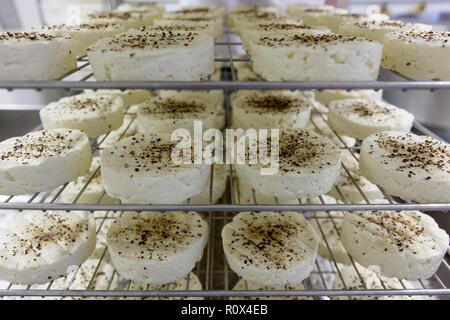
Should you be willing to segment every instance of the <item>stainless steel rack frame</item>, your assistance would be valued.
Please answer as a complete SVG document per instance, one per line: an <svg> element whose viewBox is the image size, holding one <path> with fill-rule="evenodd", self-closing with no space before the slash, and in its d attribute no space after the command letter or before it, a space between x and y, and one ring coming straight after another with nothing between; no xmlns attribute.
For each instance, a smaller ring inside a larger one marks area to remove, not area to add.
<svg viewBox="0 0 450 320"><path fill-rule="evenodd" d="M361 282L361 289L351 290L344 280L340 270L343 266L334 259L333 250L328 243L326 234L319 223L320 219L330 219L333 223L335 231L339 234L339 229L336 224L338 217L333 216L332 211L378 210L401 210L446 211L450 210L450 204L425 204L405 202L388 195L380 188L386 203L371 203L347 168L344 166L346 173L366 203L356 204L348 202L339 188L335 187L341 199L328 203L325 197L319 197L320 204L308 204L298 198L298 204L282 205L275 197L272 204L257 204L255 190L252 191L253 204L241 204L239 188L233 166L230 165L226 192L218 204L212 204L212 193L214 182L212 169L210 180L210 200L208 204L193 204L179 205L125 204L111 205L99 204L106 192L104 190L95 204L78 204L78 200L89 184L100 173L99 166L81 189L72 203L62 203L60 197L69 183L50 191L26 196L0 196L0 213L16 214L21 210L83 210L92 211L99 223L97 234L106 226L104 222L114 218L110 214L120 211L142 211L146 210L159 211L177 210L184 211L199 211L209 224L209 241L202 260L198 262L193 272L199 276L204 288L200 291L190 290L188 276L186 288L178 291L170 290L168 285L162 290L129 290L131 282L120 278L116 271L111 277L108 288L104 290L95 290L92 286L100 266L107 258L106 246L86 288L82 290L71 289L70 283L65 290L52 290L53 281L43 286L22 286L10 283L0 284L0 296L9 297L52 297L56 298L81 297L163 298L189 297L193 298L246 297L289 297L323 299L340 296L348 297L367 296L385 298L389 296L400 297L412 296L450 298L450 268L447 255L444 259L437 273L430 279L415 281L398 280L402 288L391 289L380 279L383 289L368 289L358 269L359 267L349 255L350 261ZM322 237L330 253L331 259L317 258L314 270L304 282L305 290L270 290L248 290L248 285L245 281L245 290L237 291L230 290L239 278L228 266L223 252L220 231L226 223L230 222L236 212L243 211L265 211L296 211L303 215L313 223L317 223ZM33 82L27 81L0 81L0 88L9 90L22 89L33 89L37 90L58 88L73 89L136 89L140 88L152 90L163 89L199 89L203 90L218 89L224 90L227 121L229 126L231 109L229 95L233 90L246 89L304 89L396 89L411 90L426 89L430 90L450 89L450 81L418 81L398 75L398 81L384 81L382 75L377 81L369 82L268 82L264 81L248 82L237 81L233 63L247 60L232 58L232 46L237 46L241 43L229 41L232 31L226 31L226 41L215 42L217 46L228 46L228 58L217 58L216 62L227 62L222 71L223 81L175 82L95 82L91 72L83 73L89 65L85 57L79 59L79 66L58 80ZM342 144L342 148L350 151L353 157L358 158L359 143L354 147L347 146L340 136L333 132ZM421 134L431 135L440 138L416 121L413 129ZM333 290L333 280L336 276L340 278L345 287L341 290ZM94 144L92 152L96 155L102 148L102 144L109 135ZM111 285L116 276L120 279L119 290L112 290ZM130 123L119 139L125 135L135 118ZM328 216L318 215L317 212L327 212ZM316 123L311 119L316 128L320 132ZM322 117L320 111L314 110Z"/></svg>

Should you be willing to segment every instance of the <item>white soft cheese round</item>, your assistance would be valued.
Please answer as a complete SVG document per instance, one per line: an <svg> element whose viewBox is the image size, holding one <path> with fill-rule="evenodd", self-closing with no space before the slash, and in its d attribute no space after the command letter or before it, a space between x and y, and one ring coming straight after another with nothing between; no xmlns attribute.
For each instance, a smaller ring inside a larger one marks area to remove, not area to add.
<svg viewBox="0 0 450 320"><path fill-rule="evenodd" d="M412 114L405 110L388 103L381 101L370 101L363 99L347 99L345 100L339 100L331 102L329 106L328 119L328 125L339 134L356 138L361 140L374 133L385 131L390 131L409 132L413 124L414 118Z"/></svg>
<svg viewBox="0 0 450 320"><path fill-rule="evenodd" d="M177 129L184 128L194 133L194 121L201 121L203 130L215 128L217 116L217 106L212 104L207 104L205 100L191 99L186 99L182 96L174 96L171 98L163 98L159 97L151 99L139 105L137 116L138 131L142 133L170 134Z"/></svg>
<svg viewBox="0 0 450 320"><path fill-rule="evenodd" d="M216 33L215 23L212 23L208 21L201 22L197 21L187 20L163 19L155 19L154 24L155 28L160 28L158 29L169 31L169 30L174 31L191 31L204 33L210 36L215 37Z"/></svg>
<svg viewBox="0 0 450 320"><path fill-rule="evenodd" d="M84 93L63 98L46 106L39 113L44 128L49 129L64 128L81 130L89 137L97 137L110 131L117 129L122 125L123 119L123 104L121 98L115 97L108 95L92 95L88 93Z"/></svg>
<svg viewBox="0 0 450 320"><path fill-rule="evenodd" d="M0 194L12 195L29 194L44 191L48 191L87 173L92 160L90 145L88 138L84 133L78 130L66 129L54 129L31 132L21 137L14 137L0 142Z"/></svg>
<svg viewBox="0 0 450 320"><path fill-rule="evenodd" d="M450 201L450 148L449 144L428 136L420 136L410 133L389 131L371 135L364 140L361 146L359 163L361 172L369 181L380 186L389 194L400 197L405 200L411 200L419 202L431 203L435 202L442 203Z"/></svg>
<svg viewBox="0 0 450 320"><path fill-rule="evenodd" d="M0 33L0 80L11 80L24 81L29 80L33 81L46 80L53 80L61 77L65 74L77 67L76 52L78 45L72 38L32 31L28 32L6 33Z"/></svg>
<svg viewBox="0 0 450 320"><path fill-rule="evenodd" d="M222 230L223 247L227 261L231 269L244 279L267 286L273 286L296 285L309 276L313 268L317 252L318 238L313 228L303 216L296 212L270 212L241 212L233 218L232 222L228 223Z"/></svg>
<svg viewBox="0 0 450 320"><path fill-rule="evenodd" d="M279 134L279 165L276 173L263 175L261 173L261 168L269 168L269 165L264 165L252 155L250 160L258 162L251 165L249 160L244 164L239 164L235 165L238 178L244 181L252 188L262 194L269 196L274 196L281 200L288 200L298 198L304 199L321 195L327 193L338 180L341 164L341 157L339 148L332 143L328 138L311 131L305 130L300 130L282 129ZM267 152L270 156L270 150L269 146ZM257 154L259 159L259 150Z"/></svg>
<svg viewBox="0 0 450 320"><path fill-rule="evenodd" d="M335 9L331 10L320 8L311 8L295 13L295 17L297 17L303 20L305 24L317 26L325 26L329 28L332 32L339 33L339 26L342 24L346 24L354 22L379 21L385 21L389 19L389 16L382 14L377 13L371 14L359 14L349 13L344 9Z"/></svg>
<svg viewBox="0 0 450 320"><path fill-rule="evenodd" d="M24 285L45 283L65 275L70 272L70 266L78 266L86 260L94 249L96 241L95 222L90 213L77 211L68 212L62 211L29 211L15 219L0 232L1 253L0 258L0 276L12 283L24 284Z"/></svg>
<svg viewBox="0 0 450 320"><path fill-rule="evenodd" d="M431 31L427 32L394 32L386 34L386 38L383 53L382 66L387 69L396 71L408 77L428 79L450 80L450 64L449 60L450 52L450 32L446 31Z"/></svg>
<svg viewBox="0 0 450 320"><path fill-rule="evenodd" d="M223 90L212 90L208 91L200 90L183 90L179 91L173 90L159 90L159 96L162 98L171 98L182 99L188 101L192 100L197 101L201 101L207 105L215 105L217 110L216 118L214 128L222 129L225 126L226 120L224 105L224 94ZM220 67L218 70L217 63L216 64L216 70L212 77L218 75L218 79L211 79L211 81L216 81L220 80Z"/></svg>
<svg viewBox="0 0 450 320"><path fill-rule="evenodd" d="M344 246L356 261L366 267L374 265L384 276L402 278L411 280L424 279L431 277L437 270L447 250L449 243L449 235L429 216L417 211L378 211L374 212L366 211L356 212L345 214L341 235L341 240Z"/></svg>
<svg viewBox="0 0 450 320"><path fill-rule="evenodd" d="M72 38L77 44L77 49L75 52L78 57L86 54L86 48L100 39L107 36L111 36L126 31L127 29L124 25L116 23L105 23L103 24L87 24L67 25L63 24L59 25L42 26L33 30L43 33L54 35L59 35Z"/></svg>
<svg viewBox="0 0 450 320"><path fill-rule="evenodd" d="M264 21L251 24L251 28L244 28L241 32L242 45L245 50L250 50L249 42L257 40L262 37L271 36L294 35L299 33L302 34L323 34L328 33L331 31L325 27L316 27L303 24L300 19L284 18L272 21Z"/></svg>
<svg viewBox="0 0 450 320"><path fill-rule="evenodd" d="M174 32L152 31L142 28L132 30L115 36L103 38L87 49L88 58L93 70L94 76L97 81L163 81L168 80L191 81L197 81L210 75L214 70L214 38L203 33L180 31Z"/></svg>
<svg viewBox="0 0 450 320"><path fill-rule="evenodd" d="M101 153L101 172L104 186L107 193L113 198L118 198L124 203L180 204L189 198L202 192L207 187L210 170L210 165L204 163L200 164L183 163L179 164L174 163L172 157L172 151L178 155L181 151L177 147L177 142L170 141L170 136L144 134L140 134L121 140L110 147L104 149Z"/></svg>
<svg viewBox="0 0 450 320"><path fill-rule="evenodd" d="M254 72L266 80L271 81L373 81L377 79L382 55L382 47L380 43L360 38L349 37L330 33L321 35L301 34L290 36L274 36L262 37L255 41L250 41L251 60Z"/></svg>
<svg viewBox="0 0 450 320"><path fill-rule="evenodd" d="M257 129L285 128L296 129L301 129L305 128L309 120L312 107L310 99L300 95L298 91L293 92L289 90L275 91L248 91L244 90L238 92L232 102L233 113L232 116L232 122L234 127L246 130L250 128Z"/></svg>
<svg viewBox="0 0 450 320"><path fill-rule="evenodd" d="M208 224L196 213L191 211L187 213L181 212L168 211L163 213L159 212L126 212L111 225L107 237L108 246L112 261L118 273L125 278L138 283L160 285L175 282L186 276L195 267L195 263L200 260L208 238Z"/></svg>
<svg viewBox="0 0 450 320"><path fill-rule="evenodd" d="M340 24L338 33L343 35L363 37L370 40L374 40L379 42L385 44L386 40L385 34L392 32L408 32L415 31L426 32L432 30L432 26L418 23L405 23L407 22L389 20L385 21L348 21Z"/></svg>

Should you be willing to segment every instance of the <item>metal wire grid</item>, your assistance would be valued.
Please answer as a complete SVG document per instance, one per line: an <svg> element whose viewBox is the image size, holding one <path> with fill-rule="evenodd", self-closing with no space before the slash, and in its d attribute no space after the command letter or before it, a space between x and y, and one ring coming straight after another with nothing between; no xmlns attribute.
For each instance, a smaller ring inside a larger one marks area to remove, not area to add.
<svg viewBox="0 0 450 320"><path fill-rule="evenodd" d="M118 275L116 271L112 274L107 290L93 290L92 285L101 265L105 259L108 248L104 247L98 263L85 290L72 290L69 284L66 290L52 290L53 281L49 283L45 289L11 284L0 290L0 296L93 297L207 297L290 296L309 296L318 299L333 296L362 296L371 295L375 296L400 295L450 295L450 289L447 290L450 267L446 257L437 273L430 279L418 281L418 287L414 289L407 288L404 281L400 281L403 290L388 290L382 280L381 282L385 290L368 290L352 258L349 258L365 289L349 291L340 271L341 266L334 258L332 250L328 243L326 235L318 222L319 229L332 258L330 261L318 257L315 268L308 279L304 280L305 290L266 290L256 291L248 290L247 282L244 291L230 291L238 277L229 268L223 253L220 235L220 231L226 223L230 221L236 212L250 210L258 211L267 210L279 211L286 210L300 211L307 219L312 219L317 222L321 219L332 219L335 230L339 233L330 211L345 210L404 210L449 210L450 204L433 204L429 205L413 204L396 204L393 198L380 189L390 204L386 205L372 204L351 175L350 171L344 165L344 170L367 204L363 205L349 204L337 186L336 190L344 204L326 204L323 197L319 197L322 205L306 205L298 198L299 205L279 205L278 199L274 199L275 205L265 205L257 204L254 189L252 192L254 205L240 205L237 179L231 165L227 191L222 200L223 204L212 205L213 171L210 180L210 204L201 206L188 204L183 206L125 205L99 205L105 193L101 194L96 204L80 205L76 203L91 182L99 172L99 166L83 186L71 205L56 203L68 183L52 191L34 194L25 198L9 196L0 204L0 209L34 209L42 210L67 209L107 211L105 215L96 219L101 219L97 233L104 227L110 213L122 210L132 211L151 210L163 211L170 210L193 210L200 211L209 224L209 241L202 260L198 263L194 271L199 277L204 287L202 291L189 290L189 277L185 290L173 291L166 285L165 290L149 291L129 290L131 281L123 282L118 290L111 290L111 284ZM227 33L228 59L217 59L217 61L229 61L231 82L237 82L234 67L229 33ZM328 279L339 276L344 286L344 290L333 290ZM228 88L225 95L227 124L229 125L231 108L229 100L230 88ZM358 147L348 147L342 139L334 132L336 136L356 159ZM424 134L434 135L419 123L415 123L414 128ZM105 135L93 149L93 154L100 150L102 144L109 135ZM317 211L324 211L329 214L325 218L317 215ZM134 116L128 126L119 138L125 135L135 118ZM84 82L93 75L92 74L83 76L80 81ZM84 62L76 71L87 66ZM319 128L311 118L316 128L320 133Z"/></svg>

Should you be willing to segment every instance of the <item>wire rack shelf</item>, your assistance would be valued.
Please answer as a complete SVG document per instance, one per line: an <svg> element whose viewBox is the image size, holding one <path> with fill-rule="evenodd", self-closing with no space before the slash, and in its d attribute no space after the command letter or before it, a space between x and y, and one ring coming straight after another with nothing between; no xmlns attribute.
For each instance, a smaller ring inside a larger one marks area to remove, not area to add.
<svg viewBox="0 0 450 320"><path fill-rule="evenodd" d="M160 89L187 90L212 90L216 89L227 90L266 90L287 89L291 90L332 89L343 89L347 90L358 89L376 89L429 90L450 89L450 81L430 80L419 81L392 71L381 69L380 75L376 81L343 81L339 82L327 81L313 81L309 82L303 81L237 81L237 77L212 82L209 78L204 81L117 81L99 82L94 80L93 74L86 56L78 58L78 67L65 74L58 79L42 81L0 81L0 89L5 89L11 91L15 89L33 89L38 90L49 89L141 89L156 90ZM215 47L227 46L231 51L231 47L241 47L242 43L228 40L232 32L225 32L226 41L215 41ZM228 66L232 66L234 62L250 61L246 58L234 58L230 55L225 58L215 58L215 62L225 62ZM384 75L394 76L395 81L388 81Z"/></svg>
<svg viewBox="0 0 450 320"><path fill-rule="evenodd" d="M24 286L0 281L0 295L5 299L17 298L36 299L88 298L99 297L137 299L160 298L218 298L281 297L323 299L366 296L382 298L391 297L419 297L450 298L450 268L447 255L435 275L430 279L415 281L398 280L401 285L401 289L389 289L380 277L383 289L369 289L352 257L347 253L353 267L361 282L362 288L353 291L345 282L340 271L344 265L337 262L319 221L331 220L338 235L340 231L335 222L337 218L329 212L364 210L399 210L450 211L450 204L426 204L405 202L386 194L383 189L379 188L384 197L384 203L372 203L362 190L348 169L344 166L344 170L366 203L350 203L339 188L334 187L341 198L332 202L321 196L318 204L307 203L305 199L299 199L297 204L283 204L275 198L269 203L262 204L257 202L255 189L250 203L242 203L241 194L234 168L230 164L226 191L218 203L214 205L212 198L214 165L210 178L210 202L205 204L194 204L188 200L186 205L122 204L100 204L105 192L104 190L95 203L77 203L83 193L100 171L99 167L93 172L72 203L65 203L60 199L69 182L51 191L25 196L0 196L0 215L17 214L22 210L80 210L91 211L98 222L97 234L104 232L108 221L115 219L123 211L198 211L209 224L209 240L202 259L193 271L199 278L204 290L190 290L190 280L188 274L185 288L181 290L171 290L169 284L158 289L132 290L130 281L121 278L115 270L109 277L107 288L97 289L93 287L101 265L108 262L107 248L104 244L98 263L84 289L72 288L69 282L65 290L52 289L53 281L43 285ZM305 290L274 289L250 290L245 280L245 290L231 290L239 278L228 266L223 252L220 232L226 223L230 222L235 214L241 211L296 211L317 225L332 259L326 259L318 256L312 274L303 282ZM230 94L233 90L246 89L289 89L293 90L324 89L399 89L408 90L425 89L429 90L450 89L450 81L414 81L406 77L398 76L398 81L385 81L383 76L372 82L275 82L261 81L247 82L237 81L234 63L248 61L248 58L233 58L232 46L241 46L240 42L231 41L232 31L225 31L225 40L218 41L215 46L227 46L228 58L216 58L216 62L224 62L221 81L180 82L95 82L86 57L79 58L79 66L60 79L53 81L0 81L0 88L9 90L24 89L109 89L199 89L203 90L224 89L227 128L230 124ZM343 144L341 148L349 151L354 158L358 159L359 142L353 147L346 145L343 139L333 131L334 136ZM413 129L418 133L439 137L416 121ZM108 135L93 143L92 154L96 155L102 150L102 146ZM338 276L344 285L343 289L333 289L333 282ZM133 117L128 126L118 139L123 138L135 119L135 114L129 114ZM117 280L119 285L113 290L112 283ZM320 133L320 127L311 119L313 124ZM314 112L324 119L319 110ZM326 212L327 216L319 215L318 212Z"/></svg>

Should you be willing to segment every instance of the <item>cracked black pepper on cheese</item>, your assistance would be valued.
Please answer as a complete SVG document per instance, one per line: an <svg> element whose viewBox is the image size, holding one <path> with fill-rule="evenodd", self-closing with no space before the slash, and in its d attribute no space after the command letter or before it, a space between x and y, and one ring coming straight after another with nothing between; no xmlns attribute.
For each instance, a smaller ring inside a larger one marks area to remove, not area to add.
<svg viewBox="0 0 450 320"><path fill-rule="evenodd" d="M216 127L217 117L218 117L216 105L207 102L203 100L191 98L185 100L185 96L180 96L174 95L168 98L158 97L147 101L139 105L137 116L138 130L143 133L165 133L170 134L177 129L186 129L193 133L194 127L194 121L201 122L203 130L205 130Z"/></svg>
<svg viewBox="0 0 450 320"><path fill-rule="evenodd" d="M91 164L91 151L88 137L82 132L78 130L64 129L54 129L31 132L21 137L14 137L0 142L0 194L12 195L31 194L38 192L50 190L75 179L79 176L86 174Z"/></svg>
<svg viewBox="0 0 450 320"><path fill-rule="evenodd" d="M425 203L444 203L450 201L450 146L446 143L428 136L421 136L410 133L389 131L374 134L363 140L359 162L362 174L371 182L380 186L389 194L400 197L404 200L410 200Z"/></svg>
<svg viewBox="0 0 450 320"><path fill-rule="evenodd" d="M357 262L366 267L373 265L377 267L382 275L412 280L429 278L436 272L448 248L449 237L445 231L439 228L438 224L429 216L417 211L378 211L374 212L366 211L357 211L352 213L345 213L341 234L341 241L347 250Z"/></svg>
<svg viewBox="0 0 450 320"><path fill-rule="evenodd" d="M298 91L282 90L262 91L256 91L247 90L240 91L234 95L231 103L233 110L232 119L233 127L237 128L241 128L245 130L251 128L260 129L283 128L300 129L305 128L308 122L313 103L312 99Z"/></svg>
<svg viewBox="0 0 450 320"><path fill-rule="evenodd" d="M121 140L101 152L101 170L103 182L106 191L111 197L119 199L124 203L143 203L166 204L181 203L191 197L202 192L207 185L210 171L210 165L205 163L199 164L192 163L196 158L192 146L190 154L183 152L182 148L177 147L178 142L172 141L170 135L139 134ZM176 156L178 163L174 162L172 158L172 150Z"/></svg>
<svg viewBox="0 0 450 320"><path fill-rule="evenodd" d="M210 33L214 38L219 39L223 37L224 22L224 18L219 14L214 13L190 12L167 12L162 15L160 19L167 22L171 22L188 24L195 25L207 25L212 28Z"/></svg>
<svg viewBox="0 0 450 320"><path fill-rule="evenodd" d="M249 41L255 41L262 37L271 36L290 35L292 36L298 34L311 34L316 35L329 33L330 31L325 27L305 25L301 20L290 18L282 18L271 21L267 21L258 23L253 23L248 27L242 29L241 31L242 47L249 52L250 48Z"/></svg>
<svg viewBox="0 0 450 320"><path fill-rule="evenodd" d="M114 265L119 274L127 279L140 283L158 285L174 282L183 278L194 268L196 262L200 260L208 238L208 229L207 224L197 212L180 212L170 211L162 212L126 212L112 224L108 232L107 239L108 248Z"/></svg>
<svg viewBox="0 0 450 320"><path fill-rule="evenodd" d="M123 103L121 98L110 95L103 95L97 94L83 93L77 95L61 98L59 101L53 102L41 109L39 113L42 124L45 129L65 128L72 129L77 129L84 132L89 137L97 137L110 131L118 129L122 125L123 119Z"/></svg>
<svg viewBox="0 0 450 320"><path fill-rule="evenodd" d="M271 81L368 81L377 79L382 53L382 47L380 43L362 38L350 37L330 33L314 34L305 33L292 35L264 36L249 42L252 64L254 72L266 80Z"/></svg>
<svg viewBox="0 0 450 320"><path fill-rule="evenodd" d="M405 32L416 31L422 32L431 31L432 27L431 25L428 25L416 23L407 23L400 21L395 21L389 20L387 21L357 21L359 22L350 21L343 23L339 24L339 33L343 35L363 37L370 40L374 40L379 42L385 44L386 40L386 34L393 32Z"/></svg>
<svg viewBox="0 0 450 320"><path fill-rule="evenodd" d="M222 233L223 245L226 258L231 269L244 279L263 285L270 286L296 285L309 276L313 268L315 259L317 253L318 239L314 230L307 220L303 218L301 214L294 212L241 212L234 217L232 221L223 228Z"/></svg>
<svg viewBox="0 0 450 320"><path fill-rule="evenodd" d="M154 28L158 28L162 30L183 31L200 32L208 35L217 39L222 35L217 35L216 23L207 19L194 20L190 19L164 19L156 19L153 24Z"/></svg>
<svg viewBox="0 0 450 320"><path fill-rule="evenodd" d="M74 52L77 56L82 56L86 54L86 48L100 39L107 36L111 36L128 30L121 24L117 23L100 23L98 24L89 24L67 25L64 24L58 25L41 26L33 30L47 34L54 35L58 35L72 38L76 45Z"/></svg>
<svg viewBox="0 0 450 320"><path fill-rule="evenodd" d="M0 80L54 80L61 77L71 70L75 69L77 65L76 58L77 42L71 38L58 35L45 34L44 32L32 31L26 32L18 32L14 33L8 32L0 32Z"/></svg>
<svg viewBox="0 0 450 320"><path fill-rule="evenodd" d="M214 70L214 38L202 32L175 31L161 31L150 28L134 29L112 37L103 38L87 49L88 60L92 66L94 75L97 81L144 80L168 80L197 81L210 75Z"/></svg>
<svg viewBox="0 0 450 320"><path fill-rule="evenodd" d="M346 99L344 100L332 101L329 106L328 119L328 124L337 134L353 137L361 140L374 133L385 131L390 131L409 132L413 124L414 118L412 114L405 110L383 101L371 101L363 99Z"/></svg>
<svg viewBox="0 0 450 320"><path fill-rule="evenodd" d="M411 31L407 32L394 32L386 34L386 41L384 47L382 66L387 69L396 71L406 76L414 78L448 80L450 80L450 32L446 31L430 31L426 32Z"/></svg>
<svg viewBox="0 0 450 320"><path fill-rule="evenodd" d="M69 267L79 265L87 259L94 249L96 241L95 222L88 212L74 211L70 212L60 211L51 211L47 212L37 211L30 211L17 217L0 232L0 276L12 283L17 283L27 285L45 283L63 276L70 272Z"/></svg>
<svg viewBox="0 0 450 320"><path fill-rule="evenodd" d="M332 187L339 177L339 172L341 164L341 157L339 149L331 140L312 131L304 130L280 129L278 151L276 147L276 140L274 140L274 151L272 167L276 166L277 170L273 174L261 175L261 169L270 167L258 161L259 153L251 152L245 164L236 164L236 170L238 178L244 181L252 188L263 195L276 197L280 200L305 199L327 193ZM267 154L270 158L272 151L272 138L267 139Z"/></svg>

